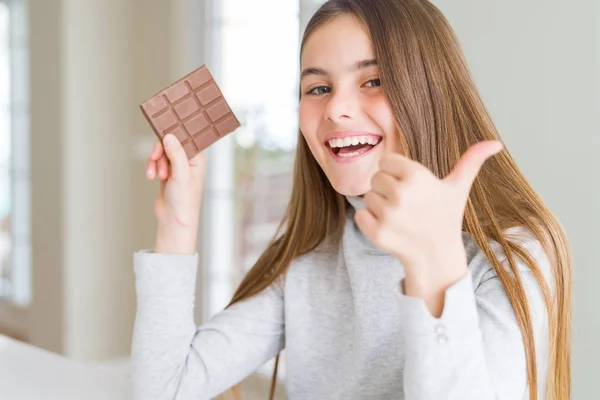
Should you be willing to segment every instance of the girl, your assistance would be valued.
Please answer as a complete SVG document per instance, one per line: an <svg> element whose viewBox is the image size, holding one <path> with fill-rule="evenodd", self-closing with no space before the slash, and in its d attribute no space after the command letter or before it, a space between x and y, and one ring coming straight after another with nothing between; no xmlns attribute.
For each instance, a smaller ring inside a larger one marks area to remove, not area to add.
<svg viewBox="0 0 600 400"><path fill-rule="evenodd" d="M135 399L209 399L233 386L285 348L287 361L286 390L289 399L406 399L415 400L568 399L570 395L570 313L571 269L567 243L560 224L532 189L506 151L474 85L454 33L438 9L425 0L330 0L319 9L307 26L301 47L300 130L291 200L279 231L237 290L230 305L206 324L196 328L193 320L194 292L198 257L194 250L206 162L203 154L189 161L178 142L170 136L156 146L148 160L147 177L162 180L155 208L158 228L154 250L134 254L138 304L132 352Z"/></svg>

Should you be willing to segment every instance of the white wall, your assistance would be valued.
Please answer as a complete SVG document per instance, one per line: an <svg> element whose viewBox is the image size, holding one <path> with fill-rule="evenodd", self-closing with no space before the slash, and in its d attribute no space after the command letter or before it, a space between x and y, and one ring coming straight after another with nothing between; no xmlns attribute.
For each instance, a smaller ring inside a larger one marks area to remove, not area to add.
<svg viewBox="0 0 600 400"><path fill-rule="evenodd" d="M482 94L509 149L532 184L563 223L571 242L574 254L573 363L573 399L584 400L597 393L597 362L600 358L600 314L598 307L600 296L597 286L600 281L600 254L597 249L600 235L600 87L598 81L600 77L600 13L597 0L484 0L436 0L437 4L456 30Z"/></svg>
<svg viewBox="0 0 600 400"><path fill-rule="evenodd" d="M144 177L144 160L136 154L140 140L154 141L154 136L137 105L179 76L180 47L177 40L180 28L172 14L179 12L179 1L147 0L130 0L45 0L30 2L29 16L31 33L31 84L33 303L27 309L10 311L19 319L20 333L32 344L79 359L92 360L129 354L135 307L132 264L132 252L136 249L152 247L154 237L153 201L157 190L157 182L147 182Z"/></svg>
<svg viewBox="0 0 600 400"><path fill-rule="evenodd" d="M62 165L66 195L63 204L64 265L65 327L65 353L76 358L92 359L127 351L129 341L122 341L123 332L130 332L132 306L131 283L132 224L130 220L132 208L131 154L130 150L132 117L134 111L131 51L133 44L131 32L132 8L129 2L118 0L64 0L63 5L63 67L66 78L63 82L64 154Z"/></svg>

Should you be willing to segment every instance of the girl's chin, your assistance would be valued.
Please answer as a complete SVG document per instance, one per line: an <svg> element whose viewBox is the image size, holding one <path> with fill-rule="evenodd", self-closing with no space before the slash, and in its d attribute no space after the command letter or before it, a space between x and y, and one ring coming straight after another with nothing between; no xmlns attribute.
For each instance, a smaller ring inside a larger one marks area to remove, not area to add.
<svg viewBox="0 0 600 400"><path fill-rule="evenodd" d="M371 188L371 180L376 171L371 170L371 168L364 168L360 169L356 168L348 168L347 172L343 169L335 168L328 169L328 165L324 170L332 186L337 192L345 196L361 196L368 192Z"/></svg>
<svg viewBox="0 0 600 400"><path fill-rule="evenodd" d="M369 185L362 185L358 186L355 182L351 184L333 184L334 189L339 193L345 196L353 197L357 196L361 197L370 190Z"/></svg>

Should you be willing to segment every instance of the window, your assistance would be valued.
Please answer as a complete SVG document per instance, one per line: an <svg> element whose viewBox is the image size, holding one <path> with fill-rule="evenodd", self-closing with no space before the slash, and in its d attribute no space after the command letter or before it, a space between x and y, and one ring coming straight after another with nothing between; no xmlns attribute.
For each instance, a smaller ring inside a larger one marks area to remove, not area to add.
<svg viewBox="0 0 600 400"><path fill-rule="evenodd" d="M9 37L9 11L8 6L5 2L0 2L0 268L0 290L5 293L8 281L11 249L10 219L11 201L10 158L10 72Z"/></svg>
<svg viewBox="0 0 600 400"><path fill-rule="evenodd" d="M0 0L0 297L9 299L17 305L25 305L31 300L30 277L30 267L29 201L30 197L29 176L29 140L28 123L29 119L26 82L27 76L27 47L26 12L24 0Z"/></svg>
<svg viewBox="0 0 600 400"><path fill-rule="evenodd" d="M223 14L228 17L223 20L222 33L221 59L224 67L222 79L226 90L231 93L233 106L243 120L243 127L235 133L235 214L237 247L233 279L238 282L252 266L273 235L286 207L291 187L291 176L298 129L297 114L297 90L299 29L298 24L298 4L293 1L269 0L253 1L230 0L223 2Z"/></svg>
<svg viewBox="0 0 600 400"><path fill-rule="evenodd" d="M287 205L291 191L293 167L298 130L299 49L302 31L309 17L323 1L311 0L208 0L207 33L207 62L232 108L242 125L234 134L221 140L209 149L208 177L204 199L205 206L204 241L204 319L208 319L227 305L238 283L254 264L276 231ZM259 371L265 376L270 376L272 364L268 363ZM283 378L285 366L283 361L280 366Z"/></svg>
<svg viewBox="0 0 600 400"><path fill-rule="evenodd" d="M282 216L289 197L295 147L298 133L297 112L298 95L299 5L298 1L264 0L224 0L219 2L213 1L211 42L209 58L215 77L242 125L233 135L221 141L210 150L209 182L206 195L209 218L205 227L209 240L207 252L211 254L205 262L207 287L206 316L212 315L226 306L240 280L252 266L273 235Z"/></svg>
<svg viewBox="0 0 600 400"><path fill-rule="evenodd" d="M207 33L209 45L207 60L215 77L242 125L234 134L220 141L209 149L209 180L205 197L208 209L205 230L207 259L206 316L209 317L223 308L228 302L236 285L255 262L275 232L287 204L291 190L293 162L298 131L297 109L298 105L299 45L304 24L322 1L312 0L223 0L210 2L207 26L213 28Z"/></svg>
<svg viewBox="0 0 600 400"><path fill-rule="evenodd" d="M205 58L225 96L242 125L234 134L219 141L209 149L208 177L204 197L205 210L203 251L204 279L203 315L206 320L226 306L239 282L256 261L276 231L287 205L291 191L293 167L298 131L299 47L304 26L323 0L206 0L207 9ZM268 379L272 374L272 360L258 371L258 375ZM283 351L279 379L285 379L285 355Z"/></svg>

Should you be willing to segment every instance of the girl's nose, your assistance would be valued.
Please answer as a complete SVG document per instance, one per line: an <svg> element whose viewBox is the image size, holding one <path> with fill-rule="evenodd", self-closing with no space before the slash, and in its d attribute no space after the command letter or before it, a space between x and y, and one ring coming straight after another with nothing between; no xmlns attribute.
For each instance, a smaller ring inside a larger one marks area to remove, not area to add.
<svg viewBox="0 0 600 400"><path fill-rule="evenodd" d="M329 120L335 123L354 118L355 117L357 105L355 99L350 95L339 92L333 94L329 99L324 117Z"/></svg>

